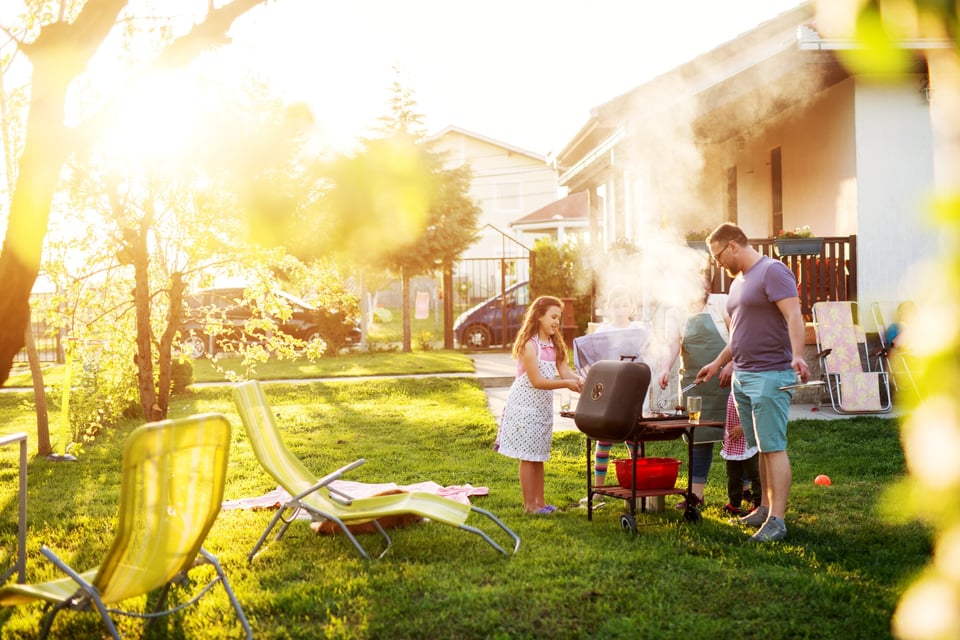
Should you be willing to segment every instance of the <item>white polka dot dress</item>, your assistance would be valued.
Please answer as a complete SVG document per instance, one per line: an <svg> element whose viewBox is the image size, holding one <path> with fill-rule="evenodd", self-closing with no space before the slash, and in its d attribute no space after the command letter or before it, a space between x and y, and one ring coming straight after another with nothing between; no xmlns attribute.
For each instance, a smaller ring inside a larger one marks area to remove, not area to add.
<svg viewBox="0 0 960 640"><path fill-rule="evenodd" d="M512 385L502 413L499 437L499 453L512 458L528 461L546 461L550 459L553 424L553 390L537 389L533 387L525 370L516 379ZM543 378L554 379L558 377L556 362L555 349L552 344L542 344L533 339L537 347L538 356L537 361L540 374Z"/></svg>

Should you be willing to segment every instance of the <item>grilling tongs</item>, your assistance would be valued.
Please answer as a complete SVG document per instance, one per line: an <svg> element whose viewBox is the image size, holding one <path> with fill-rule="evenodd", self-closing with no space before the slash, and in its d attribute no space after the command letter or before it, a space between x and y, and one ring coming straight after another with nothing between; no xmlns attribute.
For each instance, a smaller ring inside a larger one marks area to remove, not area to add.
<svg viewBox="0 0 960 640"><path fill-rule="evenodd" d="M693 388L699 384L700 384L700 381L694 381L694 382L680 389L680 395L682 395Z"/></svg>

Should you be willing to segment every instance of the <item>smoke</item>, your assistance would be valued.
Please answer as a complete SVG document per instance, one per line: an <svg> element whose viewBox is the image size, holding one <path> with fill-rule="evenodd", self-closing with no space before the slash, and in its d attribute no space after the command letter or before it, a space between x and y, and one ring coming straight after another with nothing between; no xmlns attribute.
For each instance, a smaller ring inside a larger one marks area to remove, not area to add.
<svg viewBox="0 0 960 640"><path fill-rule="evenodd" d="M835 66L796 48L797 15L793 15L720 47L596 109L598 123L622 123L626 134L611 156L613 174L622 177L622 185L610 186L600 207L602 242L593 243L613 248L592 258L597 287L598 315L603 316L605 295L612 287L624 286L633 294L637 318L653 330L655 356L666 356L670 346L664 342L666 320L675 310L682 317L703 295L703 277L713 275L710 255L701 239L689 247L685 237L691 231L709 231L734 216L750 238L769 235L771 222L769 178L758 169L769 166L770 149L782 145L791 122L823 94L824 89L841 79ZM766 187L746 189L747 181L766 182Z"/></svg>

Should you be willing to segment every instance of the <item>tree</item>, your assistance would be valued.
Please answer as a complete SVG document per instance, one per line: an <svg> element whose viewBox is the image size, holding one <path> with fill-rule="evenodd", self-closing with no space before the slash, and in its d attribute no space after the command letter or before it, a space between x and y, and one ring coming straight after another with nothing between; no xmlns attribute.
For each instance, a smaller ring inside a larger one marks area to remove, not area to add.
<svg viewBox="0 0 960 640"><path fill-rule="evenodd" d="M72 154L96 138L117 108L116 96L95 113L85 117L78 125L68 126L66 108L67 91L80 76L118 22L118 17L128 4L127 0L89 0L71 7L64 3L55 19L36 28L25 22L25 30L33 40L17 39L18 50L31 62L30 101L15 187L12 197L7 229L0 255L0 281L5 282L0 297L0 385L7 380L14 357L23 346L30 292L38 275L44 237L47 231L52 203L64 164ZM170 42L145 70L183 67L208 47L224 44L226 33L234 20L266 0L235 0L216 9L211 1L205 19L186 34Z"/></svg>
<svg viewBox="0 0 960 640"><path fill-rule="evenodd" d="M469 166L444 169L442 156L432 150L423 127L423 116L416 111L416 102L412 93L396 79L390 89L387 114L381 117L376 131L378 137L364 140L364 150L356 156L341 160L336 171L331 202L333 209L343 213L369 208L381 212L373 217L385 216L391 219L388 223L392 236L389 242L379 244L380 251L369 261L372 266L381 265L400 275L403 333L403 351L411 352L410 303L409 283L412 277L440 269L449 270L452 263L474 239L480 209L468 196L472 176ZM355 194L363 183L379 194L388 189L394 192L393 210L384 207L382 201L366 201L353 197L343 198L344 191ZM444 317L445 324L452 324L452 318ZM395 233L402 228L406 233Z"/></svg>

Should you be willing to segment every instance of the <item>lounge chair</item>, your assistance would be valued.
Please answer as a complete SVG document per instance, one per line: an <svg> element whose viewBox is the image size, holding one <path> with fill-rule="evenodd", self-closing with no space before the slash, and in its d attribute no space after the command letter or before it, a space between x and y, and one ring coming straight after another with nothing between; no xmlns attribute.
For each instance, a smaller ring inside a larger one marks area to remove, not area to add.
<svg viewBox="0 0 960 640"><path fill-rule="evenodd" d="M265 470L291 497L275 514L247 557L252 561L270 533L279 522L284 521L274 539L279 540L299 513L306 512L314 521L334 523L365 559L371 557L350 529L354 525L370 523L384 539L386 546L378 557L382 557L393 543L379 520L386 517L412 514L437 522L453 526L478 535L504 555L510 554L486 533L464 523L473 512L490 519L513 540L513 554L519 549L520 538L490 512L478 507L426 492L405 492L355 499L332 488L329 484L366 461L359 459L319 479L307 469L284 444L263 390L257 381L251 380L234 385L234 396L238 411L256 457Z"/></svg>
<svg viewBox="0 0 960 640"><path fill-rule="evenodd" d="M893 408L887 371L870 371L868 354L864 353L862 358L851 302L818 302L813 305L812 312L818 352L817 356L834 411L843 414L868 414L887 413Z"/></svg>
<svg viewBox="0 0 960 640"><path fill-rule="evenodd" d="M137 429L127 438L122 461L119 515L115 537L101 564L82 573L73 569L45 545L41 553L69 577L36 584L11 584L0 589L0 605L11 606L46 600L54 605L43 624L40 637L46 637L58 612L64 609L83 611L98 610L111 637L120 638L110 614L116 614L151 619L177 612L199 599L217 583L221 583L248 638L253 638L250 627L219 563L202 545L221 509L230 440L230 426L224 415L206 414L183 419L151 423ZM186 602L170 609L163 610L169 588L193 568L202 564L211 564L217 575ZM107 607L145 594L162 587L156 610L150 614Z"/></svg>
<svg viewBox="0 0 960 640"><path fill-rule="evenodd" d="M880 349L877 353L878 368L891 373L891 383L898 392L902 383L907 382L914 393L918 394L918 388L911 371L906 357L902 348L896 349L889 342L888 333L891 323L895 322L903 302L877 301L872 304L872 314L878 333Z"/></svg>

